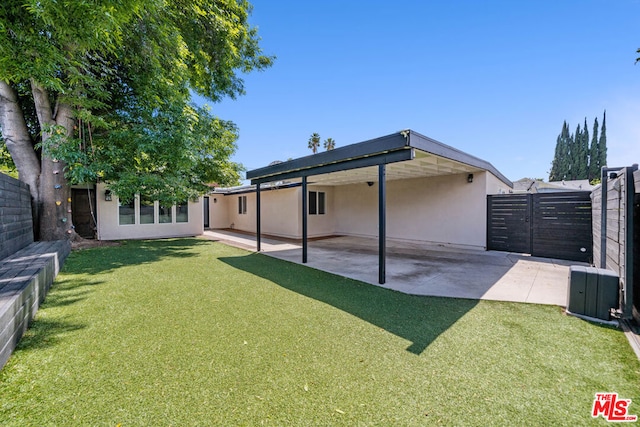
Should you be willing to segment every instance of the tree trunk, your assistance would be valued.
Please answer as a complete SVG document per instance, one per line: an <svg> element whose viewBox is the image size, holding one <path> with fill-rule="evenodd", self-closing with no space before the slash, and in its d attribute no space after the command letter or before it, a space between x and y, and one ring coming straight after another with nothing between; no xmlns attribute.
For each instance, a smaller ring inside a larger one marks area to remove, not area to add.
<svg viewBox="0 0 640 427"><path fill-rule="evenodd" d="M41 171L39 183L39 228L41 240L53 240L72 239L76 237L72 221L71 208L70 187L64 176L65 164L57 159L53 159L43 150L41 158ZM42 130L42 141L46 141L51 135L47 130L50 126L59 125L65 128L65 136L72 137L74 121L71 107L67 104L58 103L55 118L51 105L48 92L44 87L32 80L31 84L37 116Z"/></svg>
<svg viewBox="0 0 640 427"><path fill-rule="evenodd" d="M24 118L24 114L19 104L16 90L4 81L0 80L0 124L5 144L19 173L19 179L29 185L32 201L32 207L35 239L39 238L38 230L39 226L39 190L40 164Z"/></svg>
<svg viewBox="0 0 640 427"><path fill-rule="evenodd" d="M0 123L4 140L8 150L19 172L19 177L21 181L29 184L31 193L34 200L38 200L38 182L40 174L40 166L38 158L34 150L34 145L27 128L23 112L18 102L18 97L17 93L7 82L0 80Z"/></svg>

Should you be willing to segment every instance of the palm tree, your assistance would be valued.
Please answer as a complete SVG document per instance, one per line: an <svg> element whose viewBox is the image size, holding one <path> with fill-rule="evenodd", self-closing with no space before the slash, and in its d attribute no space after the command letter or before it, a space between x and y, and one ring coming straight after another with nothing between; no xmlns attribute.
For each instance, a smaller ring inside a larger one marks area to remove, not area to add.
<svg viewBox="0 0 640 427"><path fill-rule="evenodd" d="M321 139L319 134L317 133L313 133L309 139L308 144L308 148L312 150L313 154L316 154L318 149L320 145L320 141Z"/></svg>
<svg viewBox="0 0 640 427"><path fill-rule="evenodd" d="M335 147L335 141L333 138L329 138L324 141L324 147L326 151L333 150Z"/></svg>

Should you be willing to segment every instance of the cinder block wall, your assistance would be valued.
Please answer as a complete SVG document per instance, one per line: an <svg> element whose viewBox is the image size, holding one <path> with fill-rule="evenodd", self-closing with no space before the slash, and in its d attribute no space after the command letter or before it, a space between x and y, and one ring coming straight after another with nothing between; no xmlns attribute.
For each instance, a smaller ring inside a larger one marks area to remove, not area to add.
<svg viewBox="0 0 640 427"><path fill-rule="evenodd" d="M34 241L30 192L27 184L1 173L0 174L0 260L12 254L28 245Z"/></svg>

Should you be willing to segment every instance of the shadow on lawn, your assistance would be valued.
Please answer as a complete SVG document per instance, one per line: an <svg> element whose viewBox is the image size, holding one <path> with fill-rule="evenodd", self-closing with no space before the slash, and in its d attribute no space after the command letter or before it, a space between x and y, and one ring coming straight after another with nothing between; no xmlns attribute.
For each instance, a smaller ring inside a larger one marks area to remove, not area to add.
<svg viewBox="0 0 640 427"><path fill-rule="evenodd" d="M419 355L425 350L427 346L469 311L478 304L477 300L416 296L408 295L285 261L258 254L251 254L246 256L232 257L222 257L218 259L231 266L266 279L280 286L300 294L328 304L412 342L407 351Z"/></svg>
<svg viewBox="0 0 640 427"><path fill-rule="evenodd" d="M126 241L121 246L107 247L101 247L76 251L68 257L63 267L62 273L56 280L41 306L42 309L54 307L63 307L70 306L83 300L92 292L94 287L103 284L104 282L92 279L90 275L107 272L122 267L156 262L171 257L185 258L198 255L192 251L193 247L209 242L192 238L190 239L178 239L135 241ZM41 348L56 344L66 334L86 327L86 324L70 322L61 320L52 320L43 316L39 316L29 324L29 328L18 344L17 350L23 351Z"/></svg>
<svg viewBox="0 0 640 427"><path fill-rule="evenodd" d="M138 265L156 262L166 258L184 258L198 256L192 249L197 246L208 244L208 241L194 238L180 238L178 239L148 240L133 240L125 241L119 246L88 249L73 252L73 256L68 258L64 266L64 274L95 274L102 273L122 267L133 265Z"/></svg>

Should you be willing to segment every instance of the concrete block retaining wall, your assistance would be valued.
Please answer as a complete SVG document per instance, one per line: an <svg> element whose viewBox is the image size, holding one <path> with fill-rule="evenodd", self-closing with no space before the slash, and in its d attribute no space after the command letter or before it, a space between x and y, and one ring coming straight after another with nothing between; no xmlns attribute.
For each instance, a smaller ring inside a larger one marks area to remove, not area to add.
<svg viewBox="0 0 640 427"><path fill-rule="evenodd" d="M5 365L38 309L71 249L70 241L34 242L30 192L26 184L0 173L0 369Z"/></svg>
<svg viewBox="0 0 640 427"><path fill-rule="evenodd" d="M31 205L31 198L28 185L20 181L0 173L0 260L16 252L34 241Z"/></svg>

